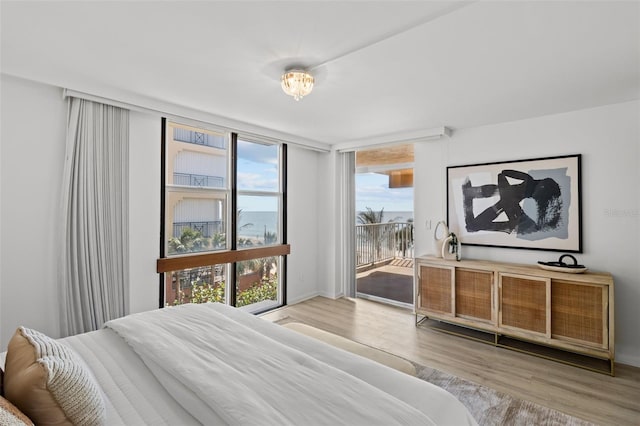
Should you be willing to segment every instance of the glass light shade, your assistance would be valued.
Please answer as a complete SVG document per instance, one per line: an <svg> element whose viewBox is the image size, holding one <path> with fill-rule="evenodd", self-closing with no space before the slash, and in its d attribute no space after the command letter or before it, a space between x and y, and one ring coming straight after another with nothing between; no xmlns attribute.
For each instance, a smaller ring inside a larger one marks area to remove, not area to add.
<svg viewBox="0 0 640 426"><path fill-rule="evenodd" d="M305 71L301 70L291 70L284 73L281 78L281 83L283 91L287 94L294 97L295 100L298 101L311 92L314 84L314 77Z"/></svg>

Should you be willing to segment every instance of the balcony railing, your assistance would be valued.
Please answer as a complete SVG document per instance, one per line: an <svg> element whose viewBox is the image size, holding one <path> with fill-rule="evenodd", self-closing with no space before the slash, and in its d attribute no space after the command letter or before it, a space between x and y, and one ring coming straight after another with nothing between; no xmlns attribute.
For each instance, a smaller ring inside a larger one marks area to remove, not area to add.
<svg viewBox="0 0 640 426"><path fill-rule="evenodd" d="M199 222L174 222L173 227L173 237L179 238L182 234L185 229L189 228L195 231L200 232L203 237L209 238L216 234L224 232L224 226L223 221L203 221Z"/></svg>
<svg viewBox="0 0 640 426"><path fill-rule="evenodd" d="M173 185L179 185L197 187L224 188L224 178L216 176L211 176L195 174L181 173L173 172Z"/></svg>
<svg viewBox="0 0 640 426"><path fill-rule="evenodd" d="M225 148L225 139L223 135L217 135L178 128L174 128L173 139L177 141L212 147L223 149Z"/></svg>
<svg viewBox="0 0 640 426"><path fill-rule="evenodd" d="M356 267L374 264L399 258L413 258L414 252L413 227L413 223L403 222L389 222L391 223L370 224L356 225L356 234L355 238L356 252Z"/></svg>

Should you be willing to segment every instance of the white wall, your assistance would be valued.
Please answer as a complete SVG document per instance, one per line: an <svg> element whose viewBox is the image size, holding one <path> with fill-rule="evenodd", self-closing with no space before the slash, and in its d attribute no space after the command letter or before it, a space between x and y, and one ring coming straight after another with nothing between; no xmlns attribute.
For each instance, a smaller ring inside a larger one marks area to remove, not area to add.
<svg viewBox="0 0 640 426"><path fill-rule="evenodd" d="M342 297L346 292L344 280L342 276L340 267L342 248L337 245L342 241L337 219L340 215L338 200L340 192L338 174L338 154L335 150L329 153L318 154L319 163L317 193L319 215L317 224L319 233L317 242L318 252L318 294L330 298Z"/></svg>
<svg viewBox="0 0 640 426"><path fill-rule="evenodd" d="M160 198L161 122L160 118L154 115L131 111L130 116L130 161L129 165L130 177L129 197L130 203L129 212L130 252L130 311L134 313L159 308L159 279L156 270L156 260L159 255L160 227Z"/></svg>
<svg viewBox="0 0 640 426"><path fill-rule="evenodd" d="M319 236L319 231L317 225L320 215L319 211L321 206L317 196L316 188L318 184L318 157L322 154L293 146L288 146L288 197L289 205L287 213L288 224L287 237L292 250L287 260L287 302L291 304L318 295L318 263L319 255L317 243Z"/></svg>
<svg viewBox="0 0 640 426"><path fill-rule="evenodd" d="M1 242L0 261L0 351L5 350L8 341L18 326L22 325L45 331L55 336L59 336L57 272L57 250L60 237L57 233L58 213L64 160L65 142L66 105L62 100L62 90L2 75L0 79L1 124L0 141L0 238Z"/></svg>
<svg viewBox="0 0 640 426"><path fill-rule="evenodd" d="M640 322L640 222L640 102L636 101L579 111L457 131L450 139L417 145L415 151L415 188L416 254L424 254L432 251L433 229L428 229L427 222L431 221L433 227L438 220L446 219L446 166L582 153L582 208L584 253L576 256L581 263L592 269L612 272L615 281L616 337L616 359L620 362L640 366L640 334L637 327ZM560 253L510 249L462 246L462 258L495 260L534 264L539 260L556 260Z"/></svg>

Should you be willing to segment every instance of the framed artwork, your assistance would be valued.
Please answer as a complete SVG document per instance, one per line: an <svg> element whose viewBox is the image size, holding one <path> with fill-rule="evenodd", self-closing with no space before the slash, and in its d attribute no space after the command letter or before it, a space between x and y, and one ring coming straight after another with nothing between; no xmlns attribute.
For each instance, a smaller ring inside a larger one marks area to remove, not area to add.
<svg viewBox="0 0 640 426"><path fill-rule="evenodd" d="M581 154L564 156L447 167L447 219L450 230L456 234L462 244L469 245L572 252L582 253L581 186Z"/></svg>

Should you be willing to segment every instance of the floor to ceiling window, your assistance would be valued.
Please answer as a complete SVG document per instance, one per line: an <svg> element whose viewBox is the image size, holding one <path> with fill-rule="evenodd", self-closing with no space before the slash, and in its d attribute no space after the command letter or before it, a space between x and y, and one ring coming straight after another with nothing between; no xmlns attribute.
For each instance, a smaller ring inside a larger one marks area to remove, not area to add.
<svg viewBox="0 0 640 426"><path fill-rule="evenodd" d="M163 120L163 225L160 257L157 270L161 275L161 306L189 303L219 302L245 308L256 313L285 304L285 260L289 250L286 239L286 145L263 141L228 132Z"/></svg>

